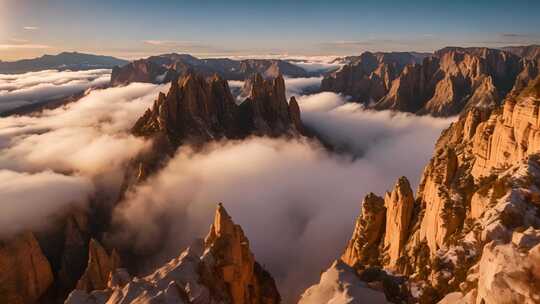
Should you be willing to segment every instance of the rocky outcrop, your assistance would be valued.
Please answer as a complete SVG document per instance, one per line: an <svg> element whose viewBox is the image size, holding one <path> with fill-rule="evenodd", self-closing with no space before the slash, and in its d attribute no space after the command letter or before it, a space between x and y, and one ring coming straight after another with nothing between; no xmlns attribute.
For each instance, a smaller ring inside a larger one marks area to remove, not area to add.
<svg viewBox="0 0 540 304"><path fill-rule="evenodd" d="M401 72L406 65L414 63L418 61L416 57L408 53L374 53L366 52L356 58L349 58L349 63L344 65L338 70L328 75L322 80L321 87L322 91L330 91L340 93L351 96L361 102L367 104L375 102L379 100L387 94L394 79L398 77Z"/></svg>
<svg viewBox="0 0 540 304"><path fill-rule="evenodd" d="M175 53L149 57L132 62L124 66L114 68L111 77L111 85L125 85L132 82L165 83L175 80L193 72L208 77L216 74L227 80L243 80L255 74L260 74L265 78L269 79L278 77L280 75L286 75L290 77L307 77L308 73L300 67L283 60L267 59L257 59L235 60L224 58L218 58L200 59L187 54L173 54Z"/></svg>
<svg viewBox="0 0 540 304"><path fill-rule="evenodd" d="M130 278L126 271L118 270L113 273L106 289L94 291L90 293L82 290L74 290L66 300L66 304L129 303L224 303L247 304L267 304L280 303L280 297L272 277L255 260L254 256L249 247L249 243L240 226L234 223L220 203L216 211L214 221L205 240L199 240L179 256L146 277L138 278Z"/></svg>
<svg viewBox="0 0 540 304"><path fill-rule="evenodd" d="M341 258L345 263L351 266L356 266L357 263L368 266L380 264L379 258L379 252L383 250L380 245L384 235L385 229L386 212L385 201L380 197L370 192L364 199L361 205L361 215L357 219L353 234Z"/></svg>
<svg viewBox="0 0 540 304"><path fill-rule="evenodd" d="M120 266L120 258L115 250L113 250L110 256L97 240L91 239L89 243L88 263L85 271L77 283L76 289L83 290L90 292L94 290L98 290L105 289L112 273Z"/></svg>
<svg viewBox="0 0 540 304"><path fill-rule="evenodd" d="M325 77L322 82L322 90L340 93L351 96L354 101L360 102L379 110L390 110L438 116L450 116L465 112L474 107L495 109L510 92L517 92L538 75L538 54L534 48L514 52L484 48L467 48L447 47L419 60L402 61L390 61L366 52L356 60L352 60L337 71Z"/></svg>
<svg viewBox="0 0 540 304"><path fill-rule="evenodd" d="M235 101L230 92L227 82L216 75L206 78L194 73L189 73L172 84L168 94L160 93L152 108L148 109L132 128L132 133L137 136L142 136L153 139L153 145L150 151L136 159L127 174L127 185L143 180L158 168L167 157L172 155L178 146L185 144L197 146L214 140L227 139L243 139L250 135L275 137L284 135L297 136L303 132L298 104L294 98L288 103L285 96L285 83L281 75L272 80L267 80L258 74L253 77L253 84L248 98L239 105Z"/></svg>
<svg viewBox="0 0 540 304"><path fill-rule="evenodd" d="M35 237L32 233L28 232L8 240L0 242L0 303L26 304L37 303L53 283L53 275L50 264L44 255Z"/></svg>
<svg viewBox="0 0 540 304"><path fill-rule="evenodd" d="M397 268L398 259L399 259L406 240L407 239L413 210L414 200L413 194L409 182L405 177L401 177L398 181L391 193L386 193L384 201L385 201L386 213L386 226L384 240L384 247L387 261L383 262L389 269L393 270Z"/></svg>
<svg viewBox="0 0 540 304"><path fill-rule="evenodd" d="M507 98L503 106L494 110L473 108L443 132L436 145L436 152L424 170L415 199L404 182L385 197L383 210L380 199L371 193L365 200L353 234L341 259L360 273L371 267L380 267L396 275L406 275L411 292L407 301L426 303L537 303L540 299L540 286L538 282L538 251L540 247L540 149L538 142L538 116L540 104L540 77L517 95ZM381 229L381 222L386 222L385 230Z"/></svg>

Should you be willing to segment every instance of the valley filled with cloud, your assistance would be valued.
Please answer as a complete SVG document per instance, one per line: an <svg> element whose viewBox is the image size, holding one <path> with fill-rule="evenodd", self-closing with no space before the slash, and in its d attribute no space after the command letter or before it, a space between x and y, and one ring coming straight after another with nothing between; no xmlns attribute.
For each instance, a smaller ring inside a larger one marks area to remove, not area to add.
<svg viewBox="0 0 540 304"><path fill-rule="evenodd" d="M106 239L117 247L128 246L136 251L151 253L152 257L142 269L150 269L177 255L180 250L191 243L194 236L204 237L217 203L222 202L235 220L244 229L258 260L268 268L276 280L285 299L295 298L306 287L318 280L319 274L343 249L349 237L363 197L369 190L382 194L395 183L397 175L404 175L413 181L417 181L440 133L453 119L439 119L386 111L376 112L364 109L361 105L346 102L346 97L327 92L304 95L320 85L321 77L286 79L287 96L297 96L304 124L335 149L330 150L314 138L278 138L254 137L241 141L218 141L196 150L183 145L163 169L144 183L134 188L118 203L118 195L126 165L150 143L129 133L133 124L152 104L159 92L167 92L169 85L135 83L122 87L90 90L78 101L31 116L12 116L0 119L0 196L12 198L4 201L0 224L4 234L11 234L28 229L39 229L47 220L68 206L84 206L97 197L115 206L113 213L113 230ZM29 102L99 85L109 76L104 70L80 72L54 72L32 73L2 78L0 99ZM234 82L231 87L241 87L243 82Z"/></svg>

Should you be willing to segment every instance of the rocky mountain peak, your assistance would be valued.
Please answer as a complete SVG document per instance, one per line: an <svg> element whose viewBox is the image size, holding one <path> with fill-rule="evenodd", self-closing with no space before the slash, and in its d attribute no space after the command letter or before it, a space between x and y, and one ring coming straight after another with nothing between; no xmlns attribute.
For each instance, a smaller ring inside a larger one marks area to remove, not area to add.
<svg viewBox="0 0 540 304"><path fill-rule="evenodd" d="M540 79L536 79L519 94L506 99L504 105L493 110L473 108L443 132L437 144L435 153L424 170L415 199L406 178L400 178L392 190L385 195L383 204L380 197L373 194L366 196L351 239L347 245L341 260L361 274L373 267L380 267L389 275L402 276L408 280L409 290L417 290L414 294L401 293L400 299L408 298L407 302L430 303L515 303L519 302L536 303L540 297L540 289L534 282L540 278L536 265L540 256L540 202L540 185L537 181L540 174L540 152L538 116ZM384 289L388 300L392 296Z"/></svg>
<svg viewBox="0 0 540 304"><path fill-rule="evenodd" d="M108 286L102 290L97 290L90 292L83 290L74 290L65 302L69 304L142 303L178 303L182 304L197 303L271 304L279 304L281 300L274 281L270 274L257 263L249 247L249 243L240 226L234 223L222 204L218 204L212 226L204 242L200 239L195 241L193 245L148 276L137 278L132 278L123 270L116 270L111 277Z"/></svg>
<svg viewBox="0 0 540 304"><path fill-rule="evenodd" d="M120 259L117 252L113 250L110 256L98 241L91 239L88 246L89 248L88 261L87 268L77 283L76 289L83 290L90 292L94 290L100 290L106 288L113 272L115 270L120 267Z"/></svg>
<svg viewBox="0 0 540 304"><path fill-rule="evenodd" d="M227 139L242 139L251 135L276 137L281 136L300 136L304 131L301 121L299 108L295 99L291 99L291 103L287 103L285 92L285 83L282 75L274 79L265 79L259 74L255 74L250 81L251 85L251 95L240 104L236 103L230 91L227 81L216 74L210 77L206 77L191 71L171 84L170 90L166 94L160 93L152 106L137 120L132 129L132 133L137 136L142 136L153 140L152 148L144 155L139 156L133 163L126 175L125 187L144 179L162 165L163 160L174 154L177 148L184 144L199 146L214 140Z"/></svg>

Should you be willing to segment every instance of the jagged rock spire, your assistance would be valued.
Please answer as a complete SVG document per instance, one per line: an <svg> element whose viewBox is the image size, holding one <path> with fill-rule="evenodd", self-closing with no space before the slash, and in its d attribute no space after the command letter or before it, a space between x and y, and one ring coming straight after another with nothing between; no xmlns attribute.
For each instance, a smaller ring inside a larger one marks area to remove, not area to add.
<svg viewBox="0 0 540 304"><path fill-rule="evenodd" d="M131 130L134 135L153 139L153 147L133 161L126 175L125 188L142 181L162 166L164 160L173 155L179 145L188 144L199 146L213 140L226 139L242 139L252 135L276 137L281 136L300 136L304 131L301 120L299 107L295 99L291 98L290 105L286 100L284 79L280 74L273 80L263 79L261 75L255 74L251 80L251 95L242 103L238 106L231 94L227 81L216 75L206 78L190 71L186 75L173 82L167 94L159 93L158 97L151 108L146 111L136 122Z"/></svg>
<svg viewBox="0 0 540 304"><path fill-rule="evenodd" d="M89 255L87 267L77 284L76 289L88 291L105 289L107 286L113 271L120 266L120 259L115 249L110 256L96 239L91 239L89 243Z"/></svg>
<svg viewBox="0 0 540 304"><path fill-rule="evenodd" d="M198 240L181 254L147 276L140 278L132 278L124 271L116 271L109 284L102 290L95 290L91 292L87 290L74 290L66 300L66 304L140 303L221 303L244 304L279 304L281 299L273 278L255 259L250 249L248 240L240 226L234 223L222 204L218 204L213 222L207 237L204 241ZM93 242L91 246L95 252L89 255L94 258L92 269L99 266L99 262L106 261L105 252L97 242ZM101 275L97 281L103 281Z"/></svg>

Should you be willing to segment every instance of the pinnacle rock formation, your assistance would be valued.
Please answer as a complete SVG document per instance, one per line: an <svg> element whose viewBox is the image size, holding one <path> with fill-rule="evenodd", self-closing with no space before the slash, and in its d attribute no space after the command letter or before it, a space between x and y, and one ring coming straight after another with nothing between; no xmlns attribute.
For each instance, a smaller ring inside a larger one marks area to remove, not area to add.
<svg viewBox="0 0 540 304"><path fill-rule="evenodd" d="M27 232L8 240L0 242L0 303L20 304L37 303L53 283L53 275L50 264L44 255L33 233Z"/></svg>
<svg viewBox="0 0 540 304"><path fill-rule="evenodd" d="M518 94L508 97L503 106L493 110L473 108L443 132L436 145L435 154L425 168L416 193L412 195L409 184L402 178L391 193L386 194L383 205L382 198L370 193L364 201L352 236L341 259L345 263L354 268L360 276L368 269L375 267L385 270L390 276L403 276L411 293L403 292L397 297L384 290L388 300L392 298L421 303L538 303L540 299L540 272L538 266L540 255L540 146L539 136L540 76Z"/></svg>
<svg viewBox="0 0 540 304"><path fill-rule="evenodd" d="M138 119L132 129L132 133L137 136L142 136L153 140L153 146L151 151L135 160L127 175L128 185L144 179L162 165L162 161L173 154L178 147L184 144L188 144L196 146L215 140L226 139L242 139L252 135L276 137L281 136L300 136L303 131L298 104L293 97L288 104L285 94L285 83L281 75L272 80L265 79L260 75L254 75L249 97L240 104L236 104L230 92L227 82L217 75L207 78L195 73L189 73L172 84L168 94L160 93L152 107L145 112L143 116Z"/></svg>
<svg viewBox="0 0 540 304"><path fill-rule="evenodd" d="M249 247L249 243L240 226L234 223L220 203L216 210L214 221L205 240L199 240L175 258L148 276L131 278L124 270L116 270L112 275L107 287L102 290L96 290L89 293L83 290L74 290L66 300L66 304L74 304L157 303L222 303L245 304L269 304L280 303L280 297L272 277L255 260L254 256Z"/></svg>
<svg viewBox="0 0 540 304"><path fill-rule="evenodd" d="M112 273L120 266L120 258L115 250L113 250L110 256L97 240L91 239L89 245L88 263L85 271L77 283L76 289L88 291L97 290L105 289Z"/></svg>
<svg viewBox="0 0 540 304"><path fill-rule="evenodd" d="M377 56L366 52L357 60L347 64L337 71L328 75L323 79L321 89L325 91L332 91L351 96L356 101L379 110L390 110L438 116L450 116L465 112L472 108L496 108L506 97L519 91L538 75L539 51L532 47L520 49L500 50L485 48L465 48L449 47L437 51L432 55L421 59L413 57L407 61L391 61L392 57Z"/></svg>

